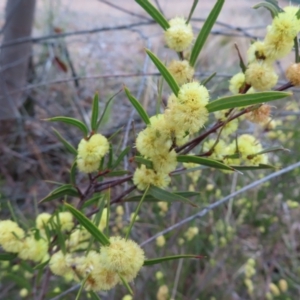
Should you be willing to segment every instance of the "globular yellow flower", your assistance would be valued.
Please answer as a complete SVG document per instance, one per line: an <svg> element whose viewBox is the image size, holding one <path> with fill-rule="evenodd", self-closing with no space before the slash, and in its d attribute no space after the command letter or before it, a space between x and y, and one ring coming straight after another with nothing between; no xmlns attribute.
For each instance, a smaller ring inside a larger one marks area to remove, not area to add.
<svg viewBox="0 0 300 300"><path fill-rule="evenodd" d="M130 295L126 295L121 299L124 300L133 300L133 297Z"/></svg>
<svg viewBox="0 0 300 300"><path fill-rule="evenodd" d="M280 294L280 291L278 287L272 282L269 284L269 289L272 294L272 295L277 296L281 295Z"/></svg>
<svg viewBox="0 0 300 300"><path fill-rule="evenodd" d="M116 214L120 216L124 215L124 209L122 205L118 205L116 208Z"/></svg>
<svg viewBox="0 0 300 300"><path fill-rule="evenodd" d="M267 34L265 38L266 51L266 55L274 60L281 58L288 54L292 50L293 44L293 40L297 35L300 30L300 22L297 16L297 8L290 6L285 8L284 7L284 12L279 13L273 20L271 26L268 26L268 30Z"/></svg>
<svg viewBox="0 0 300 300"><path fill-rule="evenodd" d="M18 253L18 257L24 260L31 260L35 262L40 262L48 258L48 244L46 240L42 239L36 240L34 236L30 235L24 239L22 247Z"/></svg>
<svg viewBox="0 0 300 300"><path fill-rule="evenodd" d="M241 72L239 72L232 77L229 82L229 90L234 94L239 94L241 89L245 83L245 74Z"/></svg>
<svg viewBox="0 0 300 300"><path fill-rule="evenodd" d="M172 75L179 85L189 82L193 79L194 73L194 68L190 66L189 62L186 60L179 61L175 60L174 60L169 64L168 69Z"/></svg>
<svg viewBox="0 0 300 300"><path fill-rule="evenodd" d="M168 203L166 202L161 201L157 203L158 207L160 208L161 212L166 213L168 210Z"/></svg>
<svg viewBox="0 0 300 300"><path fill-rule="evenodd" d="M222 131L223 136L227 136L231 134L236 132L238 128L239 121L236 117L236 119L234 119L226 123L225 124L222 128L223 128Z"/></svg>
<svg viewBox="0 0 300 300"><path fill-rule="evenodd" d="M267 123L269 119L270 111L271 107L265 103L258 108L250 112L245 115L248 120L254 123L262 124L266 124Z"/></svg>
<svg viewBox="0 0 300 300"><path fill-rule="evenodd" d="M166 241L164 236L162 235L156 238L156 245L159 247L163 247L165 245Z"/></svg>
<svg viewBox="0 0 300 300"><path fill-rule="evenodd" d="M169 173L175 170L177 165L177 155L174 149L170 151L163 151L159 152L152 156L151 157L152 163L153 161L153 166L155 171L168 174Z"/></svg>
<svg viewBox="0 0 300 300"><path fill-rule="evenodd" d="M278 75L276 74L274 69L272 65L268 63L264 62L254 62L248 65L245 75L246 77L246 82L250 85L256 90L261 91L269 90L276 85L278 79Z"/></svg>
<svg viewBox="0 0 300 300"><path fill-rule="evenodd" d="M24 288L22 288L19 293L20 297L24 298L28 296L29 292L28 289Z"/></svg>
<svg viewBox="0 0 300 300"><path fill-rule="evenodd" d="M47 213L42 213L38 215L36 219L36 227L41 230L44 229L48 222L51 217L51 214Z"/></svg>
<svg viewBox="0 0 300 300"><path fill-rule="evenodd" d="M209 93L207 89L202 85L198 82L194 82L183 84L179 91L178 95L178 99L179 103L187 105L192 107L205 106L208 104L209 98Z"/></svg>
<svg viewBox="0 0 300 300"><path fill-rule="evenodd" d="M0 221L0 244L4 250L8 252L17 253L21 250L23 246L23 242L22 239L24 238L25 234L23 229L18 226L18 224L10 220L4 220Z"/></svg>
<svg viewBox="0 0 300 300"><path fill-rule="evenodd" d="M88 245L91 235L86 229L82 228L77 228L70 234L69 239L66 241L66 245L68 249L68 251L72 252L78 250L82 249L86 249Z"/></svg>
<svg viewBox="0 0 300 300"><path fill-rule="evenodd" d="M147 169L145 165L141 165L140 167L136 169L134 174L133 177L133 181L137 188L141 190L145 190L149 185L153 185L162 188L167 187L170 182L170 176L166 173L155 172L155 171L151 169Z"/></svg>
<svg viewBox="0 0 300 300"><path fill-rule="evenodd" d="M169 150L172 144L169 127L168 129L163 113L157 115L150 118L151 125L148 125L146 129L145 129L139 133L136 139L136 147L139 152L143 155L150 158L155 155L162 151L166 151L165 152Z"/></svg>
<svg viewBox="0 0 300 300"><path fill-rule="evenodd" d="M206 106L209 100L209 94L206 88L197 82L190 82L192 83L187 83L182 86L179 91L178 97L174 96L171 96L168 101L168 107L165 113L165 119L171 131L174 132L180 130L181 134L183 132L187 132L191 134L196 132L200 130L208 119L208 112Z"/></svg>
<svg viewBox="0 0 300 300"><path fill-rule="evenodd" d="M83 257L84 256L78 257L74 257L71 262L73 271L80 279L85 279L84 288L89 291L91 290L96 291L104 290L108 290L114 287L120 281L119 277L117 273L111 270L109 270L103 267L101 254L95 251L90 251L87 256Z"/></svg>
<svg viewBox="0 0 300 300"><path fill-rule="evenodd" d="M72 258L71 254L66 254L66 255L60 250L52 255L49 262L49 267L52 273L56 275L63 276L69 276L73 277L73 271L71 266L69 262L73 259Z"/></svg>
<svg viewBox="0 0 300 300"><path fill-rule="evenodd" d="M288 289L288 284L286 280L284 279L280 279L278 283L280 289L284 294Z"/></svg>
<svg viewBox="0 0 300 300"><path fill-rule="evenodd" d="M166 43L169 48L175 50L176 52L180 52L187 49L191 44L193 40L194 37L191 25L190 24L186 24L186 20L183 18L178 17L171 19L169 22L170 27L166 30L164 35Z"/></svg>
<svg viewBox="0 0 300 300"><path fill-rule="evenodd" d="M74 224L73 219L73 215L69 212L59 212L57 217L59 218L59 222L61 227L60 229L63 231L69 231L73 228Z"/></svg>
<svg viewBox="0 0 300 300"><path fill-rule="evenodd" d="M101 248L101 264L103 268L120 274L127 282L131 282L137 275L143 265L145 258L144 252L137 243L131 240L126 240L120 237L110 237L110 245Z"/></svg>
<svg viewBox="0 0 300 300"><path fill-rule="evenodd" d="M267 55L266 54L266 46L264 42L260 41L256 41L250 46L247 52L248 63L250 63L254 62L258 60L262 60L263 61L268 59Z"/></svg>
<svg viewBox="0 0 300 300"><path fill-rule="evenodd" d="M157 300L168 300L169 298L169 290L167 286L165 285L161 285L163 286L160 286L158 291L156 297Z"/></svg>
<svg viewBox="0 0 300 300"><path fill-rule="evenodd" d="M295 86L300 86L300 64L298 63L294 63L287 68L286 72L286 76L289 81Z"/></svg>
<svg viewBox="0 0 300 300"><path fill-rule="evenodd" d="M299 203L296 201L291 200L287 200L286 202L287 206L291 209L294 209L299 207Z"/></svg>
<svg viewBox="0 0 300 300"><path fill-rule="evenodd" d="M212 139L208 140L203 144L203 151L204 153L210 151L215 144L214 150L213 148L211 155L209 157L213 159L215 159L222 160L225 155L227 154L226 149L226 145L224 141L220 139L216 145L215 146L216 141Z"/></svg>
<svg viewBox="0 0 300 300"><path fill-rule="evenodd" d="M247 278L244 280L245 285L247 286L247 290L250 295L252 295L254 290L254 288L253 281L251 279Z"/></svg>
<svg viewBox="0 0 300 300"><path fill-rule="evenodd" d="M187 231L184 233L186 234L184 234L187 240L190 241L199 233L199 231L198 227L189 227Z"/></svg>
<svg viewBox="0 0 300 300"><path fill-rule="evenodd" d="M157 271L155 274L155 276L157 280L161 280L164 276L162 272L161 271Z"/></svg>
<svg viewBox="0 0 300 300"><path fill-rule="evenodd" d="M250 278L254 275L255 275L256 271L254 267L248 264L247 263L244 270L245 276L245 277Z"/></svg>
<svg viewBox="0 0 300 300"><path fill-rule="evenodd" d="M89 140L83 139L79 142L78 148L77 163L78 169L84 173L90 173L98 170L99 165L101 160L108 151L109 149L109 144L107 138L100 134L93 134Z"/></svg>

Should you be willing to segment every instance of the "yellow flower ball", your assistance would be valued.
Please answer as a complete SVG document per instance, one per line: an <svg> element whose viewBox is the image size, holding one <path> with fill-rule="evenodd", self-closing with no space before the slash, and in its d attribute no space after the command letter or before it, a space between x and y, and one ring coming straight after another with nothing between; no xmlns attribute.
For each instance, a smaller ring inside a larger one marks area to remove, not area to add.
<svg viewBox="0 0 300 300"><path fill-rule="evenodd" d="M98 170L99 166L101 160L104 156L109 150L109 144L107 138L100 134L93 134L89 140L83 139L79 142L78 148L77 163L78 169L84 173L90 173Z"/></svg>
<svg viewBox="0 0 300 300"><path fill-rule="evenodd" d="M191 25L190 24L186 24L186 22L184 18L177 17L175 18L170 20L169 23L170 27L166 30L164 35L167 46L171 49L175 50L176 52L180 52L187 49L192 43L194 37Z"/></svg>
<svg viewBox="0 0 300 300"><path fill-rule="evenodd" d="M258 60L262 60L263 61L268 59L267 55L266 54L266 46L264 42L260 41L256 41L250 46L247 52L248 63L250 63L254 62Z"/></svg>
<svg viewBox="0 0 300 300"><path fill-rule="evenodd" d="M58 215L59 221L61 228L62 231L69 231L73 228L74 224L73 219L73 215L69 212L59 212Z"/></svg>
<svg viewBox="0 0 300 300"><path fill-rule="evenodd" d="M165 285L161 285L163 286L160 286L158 291L156 297L157 300L168 300L169 298L169 290L167 286Z"/></svg>
<svg viewBox="0 0 300 300"><path fill-rule="evenodd" d="M18 257L24 260L31 260L35 262L40 262L48 258L48 243L46 240L42 239L36 240L34 236L30 236L26 237L24 241L21 249L18 254Z"/></svg>
<svg viewBox="0 0 300 300"><path fill-rule="evenodd" d="M270 64L263 62L254 62L250 64L249 64L246 71L245 76L246 78L246 82L250 85L255 89L259 91L262 91L269 90L276 85L278 79L278 75L276 74L274 69L271 64Z"/></svg>
<svg viewBox="0 0 300 300"><path fill-rule="evenodd" d="M64 255L62 251L60 250L52 255L49 262L49 267L52 273L56 275L63 276L69 275L73 277L73 271L69 263L68 262L72 260L72 256L69 254Z"/></svg>
<svg viewBox="0 0 300 300"><path fill-rule="evenodd" d="M166 241L164 236L162 235L156 238L156 245L159 247L163 247L165 245Z"/></svg>
<svg viewBox="0 0 300 300"><path fill-rule="evenodd" d="M47 213L42 213L38 215L36 219L36 227L41 230L44 229L48 222L51 217L51 214Z"/></svg>
<svg viewBox="0 0 300 300"><path fill-rule="evenodd" d="M234 94L239 94L241 89L245 83L245 74L241 72L236 74L230 79L229 84L229 90Z"/></svg>
<svg viewBox="0 0 300 300"><path fill-rule="evenodd" d="M180 61L174 60L169 64L168 69L172 75L179 85L189 82L193 79L194 73L194 71L193 66L192 68L187 60Z"/></svg>
<svg viewBox="0 0 300 300"><path fill-rule="evenodd" d="M110 237L110 245L102 247L100 252L101 258L101 263L104 268L110 271L118 273L128 282L131 282L137 275L143 265L145 258L144 252L137 243L131 240L126 240L120 237Z"/></svg>
<svg viewBox="0 0 300 300"><path fill-rule="evenodd" d="M10 220L3 220L1 221L0 222L0 244L3 248L4 250L8 252L17 253L21 250L23 246L23 242L22 239L23 239L25 235L24 230L19 227L18 224Z"/></svg>
<svg viewBox="0 0 300 300"><path fill-rule="evenodd" d="M155 172L155 171L151 169L147 169L145 165L141 165L140 167L136 169L134 174L133 177L133 181L139 190L145 190L149 185L153 185L162 188L167 187L171 180L169 175L165 173Z"/></svg>
<svg viewBox="0 0 300 300"><path fill-rule="evenodd" d="M286 72L286 76L289 81L295 86L300 86L300 64L298 63L294 63L287 68Z"/></svg>

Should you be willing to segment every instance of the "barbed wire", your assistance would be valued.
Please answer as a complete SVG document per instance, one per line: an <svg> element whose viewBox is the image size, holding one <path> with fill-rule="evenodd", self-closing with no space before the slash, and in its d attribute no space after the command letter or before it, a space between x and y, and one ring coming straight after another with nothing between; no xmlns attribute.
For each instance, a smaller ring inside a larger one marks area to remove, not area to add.
<svg viewBox="0 0 300 300"><path fill-rule="evenodd" d="M249 184L237 191L233 193L232 193L216 202L210 205L209 205L197 213L180 221L156 234L140 244L140 246L144 246L154 240L158 237L167 233L175 229L180 227L185 224L197 218L203 217L205 215L211 210L225 203L236 196L249 190L270 180L281 175L291 171L299 167L300 167L300 162L291 165L282 169L282 170L275 172L259 180L253 182Z"/></svg>

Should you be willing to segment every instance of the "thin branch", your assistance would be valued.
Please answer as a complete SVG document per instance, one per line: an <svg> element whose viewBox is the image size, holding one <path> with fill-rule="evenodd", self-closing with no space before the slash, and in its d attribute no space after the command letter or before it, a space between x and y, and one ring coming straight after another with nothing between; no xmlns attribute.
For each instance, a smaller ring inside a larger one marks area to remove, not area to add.
<svg viewBox="0 0 300 300"><path fill-rule="evenodd" d="M50 299L51 300L59 300L63 298L61 297L63 297L70 293L79 289L81 285L82 284L78 284L65 291L59 295L55 297Z"/></svg>
<svg viewBox="0 0 300 300"><path fill-rule="evenodd" d="M124 9L123 7L116 5L104 0L98 0L99 2L109 5L109 6L114 8L127 14L133 16L151 21L152 19L149 18L143 15L137 14L138 13L133 13L132 11Z"/></svg>
<svg viewBox="0 0 300 300"><path fill-rule="evenodd" d="M156 234L147 240L141 243L140 246L143 246L154 240L158 237L167 233L195 219L196 218L202 217L208 213L211 210L225 203L231 199L232 198L251 189L268 181L281 175L289 172L299 167L300 167L300 162L298 162L281 170L273 173L244 187L237 191L208 206L202 210L195 214L187 218L186 218L175 224Z"/></svg>
<svg viewBox="0 0 300 300"><path fill-rule="evenodd" d="M5 43L0 46L0 49L20 44L30 42L35 43L51 39L55 39L60 38L72 36L88 34L92 34L100 32L119 30L127 30L136 27L147 25L155 24L155 22L153 21L149 21L145 22L141 22L111 27L104 27L85 30L73 31L74 32L57 33L39 37L25 37L13 40L9 42Z"/></svg>

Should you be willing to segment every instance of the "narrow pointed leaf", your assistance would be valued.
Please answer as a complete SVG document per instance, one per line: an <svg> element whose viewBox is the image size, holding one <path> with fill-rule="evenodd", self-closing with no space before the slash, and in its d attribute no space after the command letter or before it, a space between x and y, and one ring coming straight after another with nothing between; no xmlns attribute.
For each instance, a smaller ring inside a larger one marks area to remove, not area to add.
<svg viewBox="0 0 300 300"><path fill-rule="evenodd" d="M217 0L217 2L207 18L201 30L198 35L194 45L192 49L190 60L190 64L193 68L194 67L198 57L210 33L213 26L214 25L219 14L225 1L226 0Z"/></svg>
<svg viewBox="0 0 300 300"><path fill-rule="evenodd" d="M67 141L66 141L56 129L52 128L52 131L53 129L55 135L58 139L65 147L68 151L69 152L74 155L77 156L77 150Z"/></svg>
<svg viewBox="0 0 300 300"><path fill-rule="evenodd" d="M112 166L111 168L112 170L116 168L121 162L125 156L129 153L130 150L130 146L127 147L121 152L119 156L115 162Z"/></svg>
<svg viewBox="0 0 300 300"><path fill-rule="evenodd" d="M170 26L168 22L162 14L147 0L136 0L136 1L153 19L163 28L161 29L167 30Z"/></svg>
<svg viewBox="0 0 300 300"><path fill-rule="evenodd" d="M279 12L277 7L271 3L266 2L263 2L259 3L253 6L254 9L259 9L257 8L263 7L270 11L272 18L274 18L278 15L278 11Z"/></svg>
<svg viewBox="0 0 300 300"><path fill-rule="evenodd" d="M34 270L43 270L49 263L50 259L46 260L46 261L39 264L34 267Z"/></svg>
<svg viewBox="0 0 300 300"><path fill-rule="evenodd" d="M70 184L66 184L66 185L61 186L56 189L49 194L38 203L41 203L48 202L65 196L69 196L78 197L79 195L77 190Z"/></svg>
<svg viewBox="0 0 300 300"><path fill-rule="evenodd" d="M88 129L86 125L82 122L76 119L68 117L60 116L56 117L52 117L54 118L45 119L48 121L55 122L62 122L68 124L69 124L76 127L81 130L84 134L85 138L88 134Z"/></svg>
<svg viewBox="0 0 300 300"><path fill-rule="evenodd" d="M89 200L85 201L86 202L82 205L82 209L83 209L90 206L95 204L95 203L99 201L102 196L102 194L100 193L95 193Z"/></svg>
<svg viewBox="0 0 300 300"><path fill-rule="evenodd" d="M92 131L96 131L98 129L97 125L98 127L99 108L99 95L97 91L94 96L92 108L91 125L91 127Z"/></svg>
<svg viewBox="0 0 300 300"><path fill-rule="evenodd" d="M176 81L164 64L153 54L150 50L146 49L146 52L159 71L162 76L168 84L171 89L176 96L178 96L179 90L180 88Z"/></svg>
<svg viewBox="0 0 300 300"><path fill-rule="evenodd" d="M97 124L97 128L99 128L100 125L107 119L107 115L109 115L112 101L122 90L123 92L123 89L122 89L116 93L111 97L110 97L106 103L105 107L99 120Z"/></svg>
<svg viewBox="0 0 300 300"><path fill-rule="evenodd" d="M189 163L193 163L215 168L219 169L235 171L234 170L233 168L222 163L218 161L211 159L201 157L190 155L181 155L177 156L177 162Z"/></svg>
<svg viewBox="0 0 300 300"><path fill-rule="evenodd" d="M195 9L196 9L197 3L198 5L198 0L194 0L193 3L193 5L192 6L188 17L186 23L187 24L189 23L191 19Z"/></svg>
<svg viewBox="0 0 300 300"><path fill-rule="evenodd" d="M107 165L107 169L111 169L113 162L113 146L110 142L109 151L109 156L108 154L109 159Z"/></svg>
<svg viewBox="0 0 300 300"><path fill-rule="evenodd" d="M237 170L241 171L252 170L269 169L276 169L276 167L271 165L265 164L260 164L257 166L238 166L232 165L230 166Z"/></svg>
<svg viewBox="0 0 300 300"><path fill-rule="evenodd" d="M148 168L153 169L153 165L152 161L151 161L140 156L136 156L135 155L134 160L137 162L141 164L143 164Z"/></svg>
<svg viewBox="0 0 300 300"><path fill-rule="evenodd" d="M188 192L174 192L174 195L178 195L178 196L187 198L188 197L198 196L200 194L197 192L192 192L186 191ZM168 202L172 202L175 200L170 201L167 199L162 200L158 199L151 195L146 195L144 202L163 202L161 201ZM139 195L130 197L124 199L123 202L137 202L141 200L142 195Z"/></svg>
<svg viewBox="0 0 300 300"><path fill-rule="evenodd" d="M215 72L213 73L208 77L202 81L201 82L202 85L205 86L206 86L207 83L214 77L216 77L214 76L218 73Z"/></svg>
<svg viewBox="0 0 300 300"><path fill-rule="evenodd" d="M133 292L129 284L123 277L119 272L118 275L120 278L123 284L126 288L128 292L132 295L133 295Z"/></svg>
<svg viewBox="0 0 300 300"><path fill-rule="evenodd" d="M149 266L162 263L163 262L167 261L180 259L185 258L199 258L202 256L192 255L175 255L173 256L169 256L153 259L149 259L144 261L144 266Z"/></svg>
<svg viewBox="0 0 300 300"><path fill-rule="evenodd" d="M8 261L12 260L17 257L17 254L13 253L0 253L0 261Z"/></svg>
<svg viewBox="0 0 300 300"><path fill-rule="evenodd" d="M81 212L72 206L66 203L63 204L66 206L66 207L73 215L84 228L88 231L89 231L92 236L104 246L106 246L110 244L109 240L93 223Z"/></svg>
<svg viewBox="0 0 300 300"><path fill-rule="evenodd" d="M150 186L148 193L153 196L153 197L162 201L171 202L179 201L183 203L188 204L192 206L196 207L198 206L188 199L180 195L172 193L162 189L155 186Z"/></svg>
<svg viewBox="0 0 300 300"><path fill-rule="evenodd" d="M255 156L267 153L279 151L285 151L290 152L290 150L282 147L280 146L275 147L277 146L274 147L266 148L261 151L254 154L248 155L248 157L255 157Z"/></svg>
<svg viewBox="0 0 300 300"><path fill-rule="evenodd" d="M76 170L77 164L76 160L75 160L72 165L70 172L70 181L72 185L76 185Z"/></svg>
<svg viewBox="0 0 300 300"><path fill-rule="evenodd" d="M206 107L209 112L213 112L222 110L227 109L247 106L264 103L267 102L276 100L287 97L292 95L292 93L272 91L268 92L262 92L250 94L242 94L231 96L226 97L215 100L206 105Z"/></svg>
<svg viewBox="0 0 300 300"><path fill-rule="evenodd" d="M97 292L91 291L90 290L89 295L90 295L92 300L101 300L101 298L95 293Z"/></svg>
<svg viewBox="0 0 300 300"><path fill-rule="evenodd" d="M129 90L125 87L124 90L126 94L127 97L138 113L142 119L145 123L147 125L151 124L150 123L150 120L148 115L140 103L136 98L132 96Z"/></svg>

